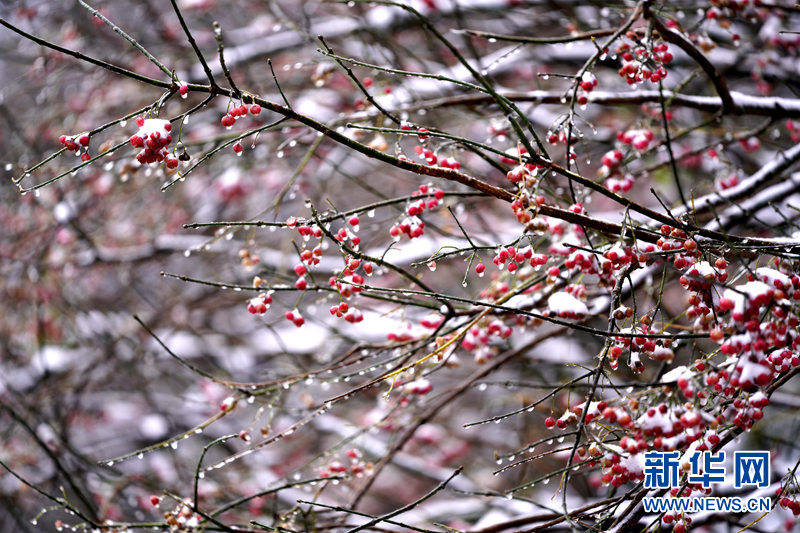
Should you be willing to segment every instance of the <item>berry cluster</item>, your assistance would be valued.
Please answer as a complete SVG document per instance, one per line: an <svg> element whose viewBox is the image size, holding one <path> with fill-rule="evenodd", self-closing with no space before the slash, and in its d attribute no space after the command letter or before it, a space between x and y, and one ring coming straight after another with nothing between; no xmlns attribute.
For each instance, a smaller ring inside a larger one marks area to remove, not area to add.
<svg viewBox="0 0 800 533"><path fill-rule="evenodd" d="M513 201L510 206L518 222L527 225L531 223L534 218L534 211L531 209L530 196L527 191L523 191L519 198ZM538 206L544 205L546 199L542 196L537 196L535 199L535 205Z"/></svg>
<svg viewBox="0 0 800 533"><path fill-rule="evenodd" d="M305 320L299 310L295 308L295 309L286 312L284 316L288 321L292 322L295 326L299 328L305 324Z"/></svg>
<svg viewBox="0 0 800 533"><path fill-rule="evenodd" d="M356 272L360 268L368 276L373 274L374 270L374 265L369 262L363 262L359 259L351 257L346 258L346 266L338 276L332 276L329 280L329 285L338 289L341 298L347 299L361 291L361 287L355 286L353 284L360 285L364 283L364 278ZM340 304L331 306L330 311L331 315L341 318L350 323L357 323L363 321L363 315L361 311L349 305L346 301L342 301Z"/></svg>
<svg viewBox="0 0 800 533"><path fill-rule="evenodd" d="M194 504L191 498L186 498L176 504L176 505L171 511L164 513L165 523L172 529L177 531L197 529L203 519L201 515L194 512ZM150 499L154 498L158 498L154 496Z"/></svg>
<svg viewBox="0 0 800 533"><path fill-rule="evenodd" d="M786 509L790 510L795 517L800 516L800 503L796 498L796 494L789 496L784 488L779 487L776 491L776 494L783 494L778 503L780 507Z"/></svg>
<svg viewBox="0 0 800 533"><path fill-rule="evenodd" d="M582 106L585 106L588 102L588 94L594 90L598 86L598 81L594 75L587 71L583 75L579 83L579 91L577 99L577 103Z"/></svg>
<svg viewBox="0 0 800 533"><path fill-rule="evenodd" d="M616 336L615 341L609 350L608 355L609 366L615 371L618 367L618 361L625 352L629 352L629 368L636 373L640 373L645 369L641 359L642 354L656 361L670 363L675 358L672 349L672 341L668 339L654 338L644 336L660 332L650 328L648 316L644 315L638 324L620 329L620 333L626 334L626 336ZM615 310L615 316L622 316L630 319L632 310L623 307Z"/></svg>
<svg viewBox="0 0 800 533"><path fill-rule="evenodd" d="M260 263L260 258L254 253L250 250L246 249L241 249L239 252L239 257L242 265L246 270L251 270Z"/></svg>
<svg viewBox="0 0 800 533"><path fill-rule="evenodd" d="M272 290L255 297L248 300L247 310L252 314L256 314L261 315L265 314L270 307L273 301L272 294ZM260 288L265 285L265 281L260 276L255 276L253 280L253 286L256 288Z"/></svg>
<svg viewBox="0 0 800 533"><path fill-rule="evenodd" d="M373 464L369 462L364 461L362 452L355 448L348 450L345 454L346 460L334 460L329 463L327 467L320 472L319 476L323 478L329 478L327 477L349 475L357 477L361 477L373 470Z"/></svg>
<svg viewBox="0 0 800 533"><path fill-rule="evenodd" d="M527 246L519 248L512 246L500 247L491 261L501 270L505 267L509 273L514 273L522 265L527 262L533 267L537 267L546 264L547 260L546 256L542 254L534 254L531 246ZM479 273L484 272L481 268ZM482 265L478 265L477 269Z"/></svg>
<svg viewBox="0 0 800 533"><path fill-rule="evenodd" d="M139 128L137 132L130 138L130 142L133 147L143 149L137 154L136 159L142 164L146 164L165 161L167 168L172 169L177 167L179 161L166 150L172 140L171 132L172 126L170 122L162 119L144 119L140 117L136 119L136 123Z"/></svg>
<svg viewBox="0 0 800 533"><path fill-rule="evenodd" d="M59 142L68 150L74 152L76 156L79 155L82 161L87 161L92 158L88 153L88 149L90 142L90 137L88 133L83 133L73 136L60 135Z"/></svg>
<svg viewBox="0 0 800 533"><path fill-rule="evenodd" d="M761 148L761 141L756 137L754 136L739 140L739 144L747 153L751 153L756 151Z"/></svg>
<svg viewBox="0 0 800 533"><path fill-rule="evenodd" d="M624 155L622 151L614 149L604 154L601 160L601 166L598 171L598 176L606 179L604 183L606 188L616 193L629 191L634 186L634 178L629 174L622 174L621 168L624 161Z"/></svg>
<svg viewBox="0 0 800 533"><path fill-rule="evenodd" d="M259 115L261 112L261 106L257 104L251 104L249 107L243 103L234 107L223 116L220 123L227 129L231 129L238 119L247 116L248 112L252 115Z"/></svg>
<svg viewBox="0 0 800 533"><path fill-rule="evenodd" d="M787 119L786 124L786 129L789 131L792 142L796 143L800 142L800 124Z"/></svg>
<svg viewBox="0 0 800 533"><path fill-rule="evenodd" d="M461 341L461 347L465 350L473 353L474 360L478 364L483 364L491 359L494 352L493 343L493 339L497 340L509 338L513 332L513 329L498 319L489 319L470 328Z"/></svg>
<svg viewBox="0 0 800 533"><path fill-rule="evenodd" d="M424 232L425 223L418 217L427 209L433 209L441 205L444 195L444 191L436 188L429 184L422 184L412 195L412 199L408 201L405 211L407 216L390 228L389 233L396 241L404 234L413 239L422 236Z"/></svg>
<svg viewBox="0 0 800 533"><path fill-rule="evenodd" d="M272 296L270 293L266 293L257 297L251 298L248 302L247 310L252 314L257 314L261 315L266 313L272 303Z"/></svg>
<svg viewBox="0 0 800 533"><path fill-rule="evenodd" d="M304 242L308 242L312 236L317 239L321 239L323 235L323 230L315 225L317 224L311 225L303 223L295 217L289 217L286 221L286 226L290 228L295 228L298 233L303 239Z"/></svg>
<svg viewBox="0 0 800 533"><path fill-rule="evenodd" d="M725 176L718 178L715 182L716 187L721 191L737 186L740 182L739 176L735 171Z"/></svg>
<svg viewBox="0 0 800 533"><path fill-rule="evenodd" d="M457 170L462 166L455 158L449 157L445 157L439 158L431 149L418 145L414 147L415 153L430 166L435 166L437 165L441 167Z"/></svg>
<svg viewBox="0 0 800 533"><path fill-rule="evenodd" d="M407 394L414 395L423 395L427 394L433 390L433 386L431 382L427 379L423 378L419 378L403 385L403 389Z"/></svg>
<svg viewBox="0 0 800 533"><path fill-rule="evenodd" d="M618 46L616 52L622 58L623 64L617 73L630 85L647 80L653 83L657 83L667 77L667 71L665 67L672 61L673 57L668 50L668 44L662 43L654 44L650 50L644 45L633 46L627 43L623 43ZM633 32L629 32L628 37L634 38Z"/></svg>
<svg viewBox="0 0 800 533"><path fill-rule="evenodd" d="M618 133L617 138L620 142L630 146L639 151L646 151L650 146L654 139L654 135L652 131L645 129L633 129Z"/></svg>

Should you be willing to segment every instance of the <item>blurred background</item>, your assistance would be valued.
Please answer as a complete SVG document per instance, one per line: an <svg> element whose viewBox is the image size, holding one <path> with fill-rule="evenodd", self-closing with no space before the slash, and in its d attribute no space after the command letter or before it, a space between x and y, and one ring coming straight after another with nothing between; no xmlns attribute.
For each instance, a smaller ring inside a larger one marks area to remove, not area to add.
<svg viewBox="0 0 800 533"><path fill-rule="evenodd" d="M13 180L61 148L58 139L115 122L91 138L92 158L126 141L136 130L136 111L158 102L164 91L42 47L3 27L0 37L0 459L30 483L68 499L94 519L141 523L160 522L174 504L164 492L192 499L196 480L198 501L209 511L273 487L297 484L220 512L220 521L247 525L253 519L295 531L335 529L336 518L323 512L312 521L297 499L341 505L353 500L373 466L392 448L397 435L490 359L532 339L529 332L496 341L479 357L458 350L448 364L431 367L429 394L384 398L387 386L368 388L320 413L317 406L373 378L407 353L386 336L418 338L429 330L420 321L440 319L438 302L426 298L427 307L360 298L364 321L352 325L328 313L339 297L327 291L277 292L266 315L247 313L253 277L292 286L302 238L284 228L248 226L182 227L191 222L260 220L273 223L310 215L306 200L321 210L345 211L412 194L426 180L355 153L289 121L242 139L243 155L235 154L229 141L246 130L268 125L281 117L268 111L240 119L231 131L219 119L240 102L220 97L178 122L173 133L186 180L161 165L139 166L128 144L74 172L80 160L66 151L24 176L24 188L64 174L50 185L22 195ZM320 50L319 34L336 54L379 65L472 81L465 69L407 13L391 6L321 2L179 0L177 4L217 78L222 80L213 23L218 22L231 75L241 89L279 103L281 99L268 60L291 107L380 150L415 158L416 139L344 128L352 120L391 128L395 125L375 115L343 70ZM567 390L546 402L542 410L469 429L462 425L519 408L547 393L543 387L578 375L602 346L602 339L577 331L542 343L487 377L471 383L458 400L430 414L369 489L360 510L382 514L417 499L467 464L446 492L405 516L408 523L474 527L552 506L557 483L535 487L514 500L490 497L562 466L563 455L548 456L495 476L499 459L547 436L542 418L575 402ZM413 3L473 64L505 90L563 93L571 84L558 74L575 74L596 49L587 41L529 46L464 34L461 29L540 37L618 28L629 12L626 2L431 1ZM408 269L438 292L477 299L497 270L490 264L494 245L513 242L522 230L505 203L484 197L447 195L442 205L425 213L425 236L395 243L388 230L404 217L402 202L363 211L357 228L362 250ZM796 35L777 33L798 28L798 12L780 9L723 23L708 23L709 2L674 2L672 14L686 27L700 27L709 56L738 92L792 97L799 89ZM783 119L751 115L713 123L707 111L677 106L669 111L674 129L704 124L675 140L684 188L699 196L758 170L778 150L794 145ZM517 148L497 107L453 101L466 90L450 83L351 66L379 103L417 125L454 133L505 151ZM156 66L86 7L75 2L19 1L0 5L2 19L35 36L152 78L165 78ZM125 31L186 83L207 81L168 1L96 1L90 5ZM650 127L661 137L660 107L655 103L576 107L578 169L593 178L620 131ZM4 471L0 475L0 529L8 531L52 530L78 521L60 510L37 515L52 503ZM657 187L669 205L679 197L661 148L630 162L638 185L628 196L658 207L648 188ZM785 393L784 407L749 436L756 447L769 448L797 433L797 398ZM498 186L508 184L502 171L455 142L433 140L438 158L453 157L470 173ZM792 235L796 228L790 195L744 225L756 234ZM559 130L568 108L556 99L520 104L540 135ZM681 81L686 94L706 92L706 81L684 54L676 52L667 87ZM489 275L479 278L467 253L428 263L443 248L467 246L458 221L483 252ZM601 90L628 91L612 50L594 71ZM189 369L185 362L222 381L265 384L226 413L231 390ZM202 103L206 95L190 90L187 98L169 97L161 106L158 117L172 119ZM233 435L207 449L202 465L214 465L274 435L280 438L195 480L199 456L216 438ZM311 278L322 286L344 264L339 251L327 246ZM686 307L684 293L677 285L663 293L663 312L678 317ZM590 474L574 480L576 502L605 492ZM610 201L584 202L596 217L620 222L625 215ZM409 287L397 274L380 267L366 283L387 287ZM554 177L547 198L567 200L567 183ZM655 305L659 297L652 285L641 290L639 306ZM335 484L308 480L338 474L343 463L351 476ZM283 314L299 308L307 324L298 329ZM618 379L648 381L656 368L636 377L623 366ZM468 189L434 179L431 184L449 193ZM182 362L171 355L133 318L135 314ZM160 508L149 501L152 495L167 499Z"/></svg>

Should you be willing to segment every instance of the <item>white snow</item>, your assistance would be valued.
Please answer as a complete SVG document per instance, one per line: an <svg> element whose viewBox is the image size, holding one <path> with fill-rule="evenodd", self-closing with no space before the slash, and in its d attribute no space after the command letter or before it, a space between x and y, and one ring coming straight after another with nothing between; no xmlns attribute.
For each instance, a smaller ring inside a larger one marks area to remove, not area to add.
<svg viewBox="0 0 800 533"><path fill-rule="evenodd" d="M760 281L751 281L737 286L736 290L730 289L726 289L723 293L723 297L729 299L734 302L734 307L732 311L735 314L741 314L745 313L750 302L759 296L766 294L772 291L771 287Z"/></svg>
<svg viewBox="0 0 800 533"><path fill-rule="evenodd" d="M694 374L689 368L684 365L681 365L667 372L662 376L661 381L663 383L674 382L681 378L690 379Z"/></svg>
<svg viewBox="0 0 800 533"><path fill-rule="evenodd" d="M687 271L687 275L688 274L701 277L708 279L712 279L716 276L717 272L711 264L706 261L698 261Z"/></svg>
<svg viewBox="0 0 800 533"><path fill-rule="evenodd" d="M564 291L560 291L551 295L548 299L548 307L551 312L557 314L567 314L584 315L588 314L588 308L584 303L572 295Z"/></svg>
<svg viewBox="0 0 800 533"><path fill-rule="evenodd" d="M759 279L777 288L785 288L791 286L791 281L788 276L774 269L766 267L758 267L755 272Z"/></svg>
<svg viewBox="0 0 800 533"><path fill-rule="evenodd" d="M667 413L663 414L656 408L654 415L650 416L646 413L640 417L637 421L642 430L651 430L659 427L662 433L667 433L671 431L673 426L674 416L671 411L667 411Z"/></svg>

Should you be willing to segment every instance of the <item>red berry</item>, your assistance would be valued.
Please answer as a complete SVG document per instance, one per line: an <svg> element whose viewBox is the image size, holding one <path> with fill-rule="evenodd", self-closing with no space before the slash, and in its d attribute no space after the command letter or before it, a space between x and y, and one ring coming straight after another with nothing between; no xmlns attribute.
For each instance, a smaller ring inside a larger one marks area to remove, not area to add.
<svg viewBox="0 0 800 533"><path fill-rule="evenodd" d="M235 122L235 117L230 114L226 114L221 120L221 124L227 128L229 128L233 126Z"/></svg>

